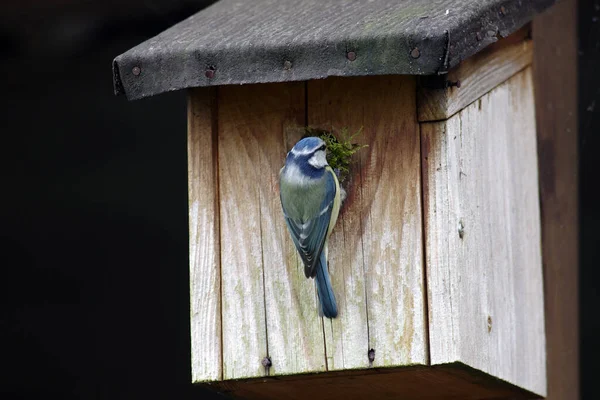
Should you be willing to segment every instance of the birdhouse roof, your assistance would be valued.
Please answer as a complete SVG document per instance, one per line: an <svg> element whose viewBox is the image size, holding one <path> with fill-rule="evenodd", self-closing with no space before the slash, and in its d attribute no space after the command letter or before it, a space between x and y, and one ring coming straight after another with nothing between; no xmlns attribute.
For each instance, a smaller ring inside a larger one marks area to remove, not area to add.
<svg viewBox="0 0 600 400"><path fill-rule="evenodd" d="M191 87L309 80L335 76L353 76L399 74L422 75L441 74L500 38L508 35L530 21L534 15L552 4L554 0L259 0L221 0L114 59L113 66L115 94L125 94L130 100Z"/></svg>

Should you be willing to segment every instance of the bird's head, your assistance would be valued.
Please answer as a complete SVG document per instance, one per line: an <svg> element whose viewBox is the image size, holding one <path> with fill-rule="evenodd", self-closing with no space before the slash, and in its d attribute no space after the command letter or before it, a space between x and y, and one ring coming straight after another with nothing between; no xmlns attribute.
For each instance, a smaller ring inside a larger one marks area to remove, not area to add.
<svg viewBox="0 0 600 400"><path fill-rule="evenodd" d="M324 141L317 137L307 137L300 140L289 152L286 159L286 165L294 164L302 168L311 168L317 170L321 170L328 165L326 157L326 145Z"/></svg>

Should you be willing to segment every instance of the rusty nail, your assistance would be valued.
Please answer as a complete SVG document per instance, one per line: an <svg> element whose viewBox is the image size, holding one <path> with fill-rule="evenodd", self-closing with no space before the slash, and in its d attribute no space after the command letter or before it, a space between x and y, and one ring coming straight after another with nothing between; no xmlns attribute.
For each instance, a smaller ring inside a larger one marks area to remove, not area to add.
<svg viewBox="0 0 600 400"><path fill-rule="evenodd" d="M213 67L210 67L210 68L206 70L205 75L207 78L212 79L214 77L215 73L215 71Z"/></svg>
<svg viewBox="0 0 600 400"><path fill-rule="evenodd" d="M356 58L356 53L353 51L351 51L347 53L347 59L350 61L354 61Z"/></svg>
<svg viewBox="0 0 600 400"><path fill-rule="evenodd" d="M263 358L263 360L261 362L262 366L266 368L268 368L272 366L271 358L267 356L268 357Z"/></svg>
<svg viewBox="0 0 600 400"><path fill-rule="evenodd" d="M460 239L463 239L465 231L464 230L464 225L462 221L463 220L459 220L458 228L458 232Z"/></svg>
<svg viewBox="0 0 600 400"><path fill-rule="evenodd" d="M420 57L420 52L418 48L416 46L411 52L410 54L412 58L416 59Z"/></svg>
<svg viewBox="0 0 600 400"><path fill-rule="evenodd" d="M368 352L368 358L370 363L372 363L374 361L375 357L375 350L371 348Z"/></svg>
<svg viewBox="0 0 600 400"><path fill-rule="evenodd" d="M492 329L492 320L491 316L488 316L487 321L488 334L489 333L490 333Z"/></svg>
<svg viewBox="0 0 600 400"><path fill-rule="evenodd" d="M290 70L292 67L292 63L288 60L286 60L283 65L284 70Z"/></svg>
<svg viewBox="0 0 600 400"><path fill-rule="evenodd" d="M140 75L141 71L140 67L136 66L132 68L132 71L133 75L138 76Z"/></svg>
<svg viewBox="0 0 600 400"><path fill-rule="evenodd" d="M500 9L500 15L502 16L506 15L506 10L504 6L501 6Z"/></svg>

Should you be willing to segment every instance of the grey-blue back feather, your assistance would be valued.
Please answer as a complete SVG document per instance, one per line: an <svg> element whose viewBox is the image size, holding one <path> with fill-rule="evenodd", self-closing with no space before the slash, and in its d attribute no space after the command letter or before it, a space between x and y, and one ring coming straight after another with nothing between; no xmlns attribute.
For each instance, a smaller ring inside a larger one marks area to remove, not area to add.
<svg viewBox="0 0 600 400"><path fill-rule="evenodd" d="M324 251L322 252L319 258L316 269L316 275L315 279L321 312L326 318L336 318L338 313L337 304L333 291L328 270L327 262Z"/></svg>
<svg viewBox="0 0 600 400"><path fill-rule="evenodd" d="M320 256L324 246L331 217L331 214L336 193L336 186L331 170L325 172L323 179L326 187L325 194L319 209L327 211L317 214L308 219L297 218L286 209L284 200L282 203L285 220L294 243L305 266L305 273L306 277L315 277L317 262Z"/></svg>

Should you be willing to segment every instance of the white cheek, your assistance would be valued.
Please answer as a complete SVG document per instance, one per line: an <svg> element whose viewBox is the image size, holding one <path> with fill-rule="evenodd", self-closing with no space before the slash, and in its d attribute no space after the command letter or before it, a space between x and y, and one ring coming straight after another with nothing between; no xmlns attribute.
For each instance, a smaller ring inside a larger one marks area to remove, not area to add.
<svg viewBox="0 0 600 400"><path fill-rule="evenodd" d="M326 166L327 164L326 158L325 151L317 151L308 161L309 164L315 168L322 168Z"/></svg>

